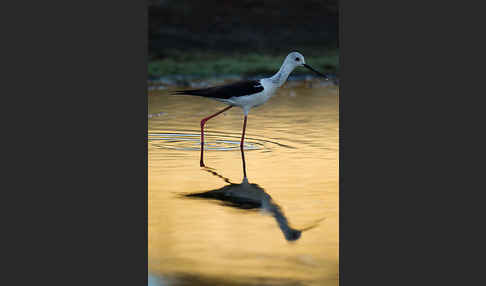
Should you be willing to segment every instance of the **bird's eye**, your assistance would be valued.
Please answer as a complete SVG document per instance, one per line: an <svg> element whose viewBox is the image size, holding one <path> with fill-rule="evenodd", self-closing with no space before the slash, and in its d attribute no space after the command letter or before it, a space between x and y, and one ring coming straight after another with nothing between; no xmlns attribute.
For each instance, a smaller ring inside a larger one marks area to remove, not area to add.
<svg viewBox="0 0 486 286"><path fill-rule="evenodd" d="M296 57L298 58L295 58L295 61L300 61L300 58Z"/></svg>

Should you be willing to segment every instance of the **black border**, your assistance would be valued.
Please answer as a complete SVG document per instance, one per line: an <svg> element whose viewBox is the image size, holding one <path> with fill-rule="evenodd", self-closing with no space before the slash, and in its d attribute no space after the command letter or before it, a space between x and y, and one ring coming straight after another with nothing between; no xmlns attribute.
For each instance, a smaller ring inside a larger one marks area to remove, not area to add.
<svg viewBox="0 0 486 286"><path fill-rule="evenodd" d="M463 284L472 272L463 272L469 259L457 256L458 248L471 243L458 240L458 236L466 236L455 222L468 223L472 216L458 218L472 208L471 199L464 203L465 191L476 188L483 183L474 184L475 176L468 160L477 156L472 150L468 135L484 128L478 124L476 106L470 99L477 96L478 90L469 85L467 62L476 63L470 47L461 37L474 31L468 9L462 6L420 2L354 1L340 1L340 39L341 56L340 109L340 285L390 285Z"/></svg>
<svg viewBox="0 0 486 286"><path fill-rule="evenodd" d="M147 1L97 1L67 2L52 2L20 3L19 7L12 6L5 12L11 16L11 24L4 25L10 30L2 36L5 59L2 64L6 69L2 105L4 114L11 112L4 121L14 133L5 136L11 144L7 149L13 158L9 163L5 155L4 161L9 167L2 180L9 185L2 200L13 207L7 214L13 229L4 229L5 238L12 237L11 242L4 242L13 252L8 268L11 275L17 266L20 272L12 278L22 284L133 285L147 285L147 55Z"/></svg>

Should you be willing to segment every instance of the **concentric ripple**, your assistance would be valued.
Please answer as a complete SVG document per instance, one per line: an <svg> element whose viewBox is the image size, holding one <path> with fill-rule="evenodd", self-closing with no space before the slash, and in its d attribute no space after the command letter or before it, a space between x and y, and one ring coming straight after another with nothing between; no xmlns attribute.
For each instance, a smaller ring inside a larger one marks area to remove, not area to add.
<svg viewBox="0 0 486 286"><path fill-rule="evenodd" d="M158 133L148 133L148 142L152 147L162 149L189 151L200 151L200 134L195 132L162 132ZM205 132L204 136L205 140L205 150L228 151L233 151L240 150L240 138L239 136L223 133ZM254 150L270 151L272 145L280 146L288 148L293 148L293 147L268 140L246 137L244 144L244 149L249 151Z"/></svg>

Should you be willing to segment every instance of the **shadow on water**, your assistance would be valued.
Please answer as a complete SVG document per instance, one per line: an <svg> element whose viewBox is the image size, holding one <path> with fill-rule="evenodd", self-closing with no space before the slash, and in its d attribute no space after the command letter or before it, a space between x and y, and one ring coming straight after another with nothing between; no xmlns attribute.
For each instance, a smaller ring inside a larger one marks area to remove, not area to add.
<svg viewBox="0 0 486 286"><path fill-rule="evenodd" d="M254 277L217 277L206 275L199 275L192 273L177 273L169 276L158 276L149 274L148 286L210 286L218 285L233 286L264 286L262 285L271 286L304 286L305 284L301 281L281 278L281 279L274 278Z"/></svg>
<svg viewBox="0 0 486 286"><path fill-rule="evenodd" d="M211 168L205 167L202 169L222 179L228 184L220 188L204 192L187 194L182 196L186 198L195 198L221 201L222 205L247 210L260 209L270 214L274 217L286 240L291 241L298 240L301 236L302 232L313 228L317 226L319 221L308 227L299 230L291 227L285 215L279 205L275 203L271 197L259 184L249 183L246 172L246 166L244 152L241 151L243 170L243 179L241 183L233 183L227 178L221 175Z"/></svg>

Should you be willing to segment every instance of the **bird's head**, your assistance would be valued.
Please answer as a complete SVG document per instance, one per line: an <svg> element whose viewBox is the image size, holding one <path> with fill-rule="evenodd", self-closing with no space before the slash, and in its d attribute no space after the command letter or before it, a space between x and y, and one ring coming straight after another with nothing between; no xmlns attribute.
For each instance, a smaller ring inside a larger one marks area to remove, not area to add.
<svg viewBox="0 0 486 286"><path fill-rule="evenodd" d="M303 55L298 52L291 52L286 58L284 62L285 65L288 65L292 67L292 69L296 68L297 67L302 66L325 78L329 78L327 76L321 73L314 69L310 66L305 63L305 60Z"/></svg>
<svg viewBox="0 0 486 286"><path fill-rule="evenodd" d="M285 61L285 65L286 64L295 68L295 67L304 66L305 64L305 60L303 55L298 52L292 52L286 57Z"/></svg>

